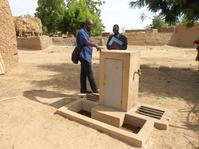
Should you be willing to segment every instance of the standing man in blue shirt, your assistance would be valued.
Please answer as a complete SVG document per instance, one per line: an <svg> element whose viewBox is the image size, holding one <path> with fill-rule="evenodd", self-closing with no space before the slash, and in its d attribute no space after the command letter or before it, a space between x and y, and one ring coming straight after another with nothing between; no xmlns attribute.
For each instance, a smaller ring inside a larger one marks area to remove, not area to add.
<svg viewBox="0 0 199 149"><path fill-rule="evenodd" d="M98 93L98 89L93 75L92 66L92 47L94 47L99 51L101 50L99 46L98 46L93 42L90 39L89 33L92 29L93 28L93 24L92 20L87 20L85 23L84 27L80 29L80 30L77 35L76 40L77 46L80 47L81 47L81 51L79 55L79 57L81 64L80 84L81 85L80 92L83 93L90 93L92 92L87 90L86 82L87 78L88 78L91 88L93 92L94 93Z"/></svg>

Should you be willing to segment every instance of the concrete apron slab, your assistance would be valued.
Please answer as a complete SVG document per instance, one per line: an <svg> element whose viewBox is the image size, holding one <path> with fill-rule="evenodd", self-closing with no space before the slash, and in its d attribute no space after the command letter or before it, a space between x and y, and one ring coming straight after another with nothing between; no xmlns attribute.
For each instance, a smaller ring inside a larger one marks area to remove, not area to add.
<svg viewBox="0 0 199 149"><path fill-rule="evenodd" d="M136 113L136 111L141 104L133 108L128 112L123 112L110 108L101 106L100 107L98 102L91 101L83 99L77 99L77 100L62 107L57 110L56 113L61 115L71 120L73 120L90 127L106 133L111 136L127 143L133 146L140 147L142 147L145 143L149 135L152 131L154 126L159 129L167 129L168 123L168 118L169 110L165 109L164 110L166 114L164 114L160 120L159 120ZM139 127L140 129L135 134L132 130L124 129L123 126L125 124L132 125L135 127ZM90 113L91 117L88 117L83 115L79 113L81 111L85 111ZM158 107L152 107L155 108L162 109ZM143 106L147 106L149 105L145 105Z"/></svg>

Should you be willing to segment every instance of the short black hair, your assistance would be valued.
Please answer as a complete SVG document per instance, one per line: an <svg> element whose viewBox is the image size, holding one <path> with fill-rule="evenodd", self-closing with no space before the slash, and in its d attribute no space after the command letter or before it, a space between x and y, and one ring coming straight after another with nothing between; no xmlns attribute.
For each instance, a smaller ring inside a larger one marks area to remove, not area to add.
<svg viewBox="0 0 199 149"><path fill-rule="evenodd" d="M94 24L92 20L90 19L89 19L85 21L85 25L92 24Z"/></svg>
<svg viewBox="0 0 199 149"><path fill-rule="evenodd" d="M119 30L119 25L117 24L116 23L113 27L114 29L116 26Z"/></svg>

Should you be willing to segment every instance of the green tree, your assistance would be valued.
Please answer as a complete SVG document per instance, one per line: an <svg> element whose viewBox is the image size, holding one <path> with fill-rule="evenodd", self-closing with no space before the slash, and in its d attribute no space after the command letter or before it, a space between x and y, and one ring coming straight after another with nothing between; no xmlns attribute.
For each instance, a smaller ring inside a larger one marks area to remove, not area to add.
<svg viewBox="0 0 199 149"><path fill-rule="evenodd" d="M166 22L170 24L174 24L177 22L179 22L180 18L184 17L189 23L193 25L195 23L199 21L199 0L137 0L135 1L131 1L130 4L131 7L137 7L141 8L142 7L147 6L148 9L153 12L160 12L160 15L163 15Z"/></svg>
<svg viewBox="0 0 199 149"><path fill-rule="evenodd" d="M90 34L96 36L101 34L103 32L104 28L104 27L100 18L100 14L101 12L99 8L97 8L103 4L103 1L99 0L98 1L88 0L72 0L68 5L68 7L63 20L60 24L60 27L63 32L68 32L74 35L76 35L77 30L81 28L86 20L89 19L93 20L94 24L94 28Z"/></svg>
<svg viewBox="0 0 199 149"><path fill-rule="evenodd" d="M38 8L37 6L35 16L41 19L43 25L43 29L44 33L51 34L53 34L59 31L59 25L62 20L63 20L64 16L66 13L66 5L64 1L65 0L38 0Z"/></svg>
<svg viewBox="0 0 199 149"><path fill-rule="evenodd" d="M193 26L193 23L186 19L188 18L184 17L180 20L180 25L189 27ZM199 22L195 22L195 24L199 24Z"/></svg>
<svg viewBox="0 0 199 149"><path fill-rule="evenodd" d="M168 27L168 26L164 21L164 19L160 16L155 16L152 21L151 28L157 29L160 30L161 28Z"/></svg>

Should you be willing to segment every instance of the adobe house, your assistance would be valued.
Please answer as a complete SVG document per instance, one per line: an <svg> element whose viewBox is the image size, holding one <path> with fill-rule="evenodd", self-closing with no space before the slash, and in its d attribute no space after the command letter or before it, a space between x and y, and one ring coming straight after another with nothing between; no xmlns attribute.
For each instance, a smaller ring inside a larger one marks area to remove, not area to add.
<svg viewBox="0 0 199 149"><path fill-rule="evenodd" d="M0 74L1 74L8 71L17 64L18 58L17 46L16 39L16 35L14 23L9 4L7 0L1 0L0 3L0 67L1 65Z"/></svg>
<svg viewBox="0 0 199 149"><path fill-rule="evenodd" d="M42 24L40 19L36 17L28 16L17 16L19 17L14 17L15 31L16 31L17 39L17 46L18 48L22 48L36 50L41 50L46 48L52 45L52 40L50 37L42 35L43 33L42 28Z"/></svg>

